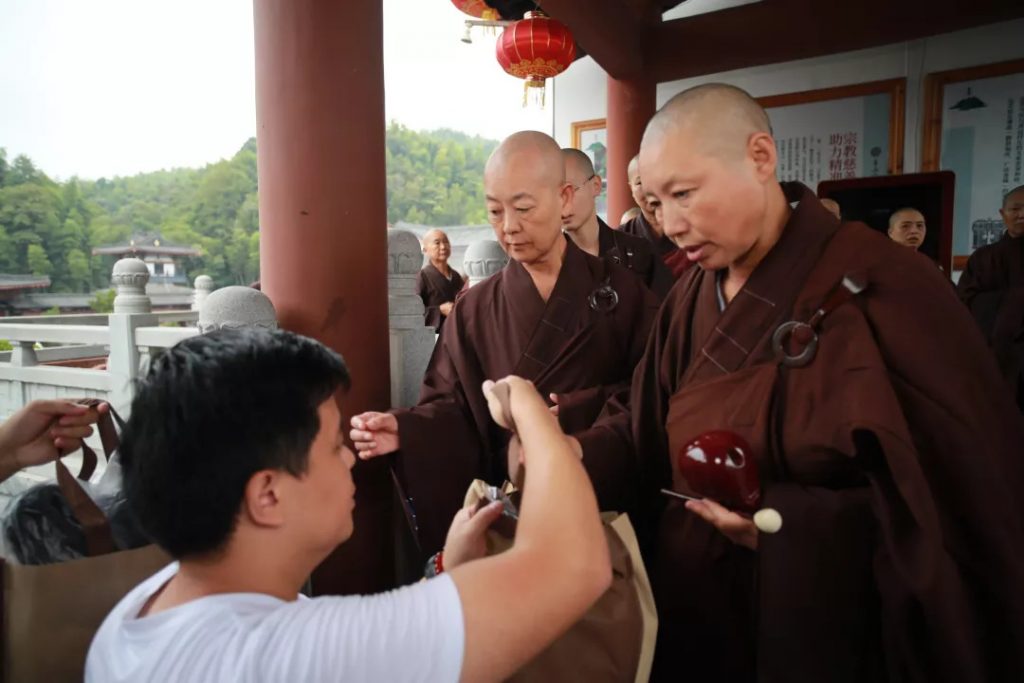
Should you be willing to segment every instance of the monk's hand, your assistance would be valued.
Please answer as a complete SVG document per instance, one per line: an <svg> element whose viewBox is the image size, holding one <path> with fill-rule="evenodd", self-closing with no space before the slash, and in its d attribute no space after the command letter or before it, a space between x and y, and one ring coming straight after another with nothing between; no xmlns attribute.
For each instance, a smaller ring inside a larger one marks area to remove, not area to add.
<svg viewBox="0 0 1024 683"><path fill-rule="evenodd" d="M710 499L704 499L697 501L687 501L685 507L712 525L734 543L752 550L757 550L759 532L753 521L749 518L728 509Z"/></svg>
<svg viewBox="0 0 1024 683"><path fill-rule="evenodd" d="M350 437L360 458L367 459L391 453L399 449L399 439L397 418L392 414L377 412L366 412L351 418L351 426Z"/></svg>
<svg viewBox="0 0 1024 683"><path fill-rule="evenodd" d="M96 423L101 415L110 409L105 402L94 407L86 406L66 400L37 400L31 402L15 413L0 426L0 457L14 470L47 463L56 459L62 454L72 452L80 448L84 439L93 433L92 425Z"/></svg>
<svg viewBox="0 0 1024 683"><path fill-rule="evenodd" d="M550 407L550 411L556 418L559 417L559 400L558 395L554 393L550 393L549 398L552 403Z"/></svg>
<svg viewBox="0 0 1024 683"><path fill-rule="evenodd" d="M446 570L450 570L461 564L481 558L486 555L486 531L502 513L503 507L501 502L495 501L477 510L475 505L462 508L455 516L448 532L443 552L443 564Z"/></svg>
<svg viewBox="0 0 1024 683"><path fill-rule="evenodd" d="M440 304L439 308L442 315L447 317L450 314L454 304L453 302L448 302Z"/></svg>

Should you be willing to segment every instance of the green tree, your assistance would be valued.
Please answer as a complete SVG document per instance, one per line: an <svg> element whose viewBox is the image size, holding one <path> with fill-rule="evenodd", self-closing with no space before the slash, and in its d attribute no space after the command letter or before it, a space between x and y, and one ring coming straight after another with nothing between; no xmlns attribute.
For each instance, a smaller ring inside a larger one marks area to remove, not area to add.
<svg viewBox="0 0 1024 683"><path fill-rule="evenodd" d="M90 300L89 305L92 310L97 313L109 313L113 312L113 303L117 292L113 289L106 289L108 290L97 291L94 297Z"/></svg>
<svg viewBox="0 0 1024 683"><path fill-rule="evenodd" d="M32 244L28 246L27 255L27 264L30 271L33 275L44 276L50 275L52 271L52 265L43 247L37 244Z"/></svg>
<svg viewBox="0 0 1024 683"><path fill-rule="evenodd" d="M91 288L92 282L92 274L89 258L79 249L72 249L67 255L66 261L68 272L68 279L71 286L71 291L87 291Z"/></svg>

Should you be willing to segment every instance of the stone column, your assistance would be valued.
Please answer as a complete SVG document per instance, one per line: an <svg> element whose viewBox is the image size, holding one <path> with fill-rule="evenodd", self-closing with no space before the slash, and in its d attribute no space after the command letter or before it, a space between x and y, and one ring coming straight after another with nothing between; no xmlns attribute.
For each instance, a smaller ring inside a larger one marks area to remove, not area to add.
<svg viewBox="0 0 1024 683"><path fill-rule="evenodd" d="M391 399L393 407L409 407L417 402L425 371L435 344L435 334L433 329L424 324L424 305L415 292L415 280L422 263L422 252L418 238L411 231L388 229L388 284L391 370Z"/></svg>
<svg viewBox="0 0 1024 683"><path fill-rule="evenodd" d="M365 410L387 410L390 406L387 294L385 131L381 0L254 0L255 72L260 225L261 287L274 304L281 327L318 339L345 356L354 384L340 404L344 418ZM390 527L392 487L384 458L355 465L356 486L355 535L314 574L313 588L316 593L368 593L386 589L393 584Z"/></svg>
<svg viewBox="0 0 1024 683"><path fill-rule="evenodd" d="M134 381L139 376L140 367L147 366L148 362L137 346L134 333L137 328L157 324L157 317L151 313L151 301L145 291L150 275L144 262L136 258L124 258L115 263L112 273L112 282L117 292L114 302L114 311L108 318L110 341L110 351L108 359L108 369L111 379L111 403L121 416L127 418L134 393Z"/></svg>
<svg viewBox="0 0 1024 683"><path fill-rule="evenodd" d="M509 257L498 242L494 240L484 239L473 242L467 247L463 260L463 265L469 279L470 287L474 286L500 271L507 264Z"/></svg>
<svg viewBox="0 0 1024 683"><path fill-rule="evenodd" d="M656 110L656 84L652 81L629 80L622 81L607 77L607 132L608 146L607 165L608 221L615 228L623 213L634 204L627 178L627 164L638 152L643 133L648 122Z"/></svg>
<svg viewBox="0 0 1024 683"><path fill-rule="evenodd" d="M214 283L211 277L206 275L199 275L194 282L193 302L191 306L191 310L196 311L200 311L203 303L214 289Z"/></svg>

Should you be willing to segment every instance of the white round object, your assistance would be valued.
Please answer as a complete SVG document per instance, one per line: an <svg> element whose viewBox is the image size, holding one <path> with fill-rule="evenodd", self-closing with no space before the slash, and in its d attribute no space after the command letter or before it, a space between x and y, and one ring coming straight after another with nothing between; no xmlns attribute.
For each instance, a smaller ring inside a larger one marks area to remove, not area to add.
<svg viewBox="0 0 1024 683"><path fill-rule="evenodd" d="M761 532L769 534L777 533L782 527L783 522L782 517L777 510L770 508L764 508L756 512L753 516L753 521L755 525Z"/></svg>

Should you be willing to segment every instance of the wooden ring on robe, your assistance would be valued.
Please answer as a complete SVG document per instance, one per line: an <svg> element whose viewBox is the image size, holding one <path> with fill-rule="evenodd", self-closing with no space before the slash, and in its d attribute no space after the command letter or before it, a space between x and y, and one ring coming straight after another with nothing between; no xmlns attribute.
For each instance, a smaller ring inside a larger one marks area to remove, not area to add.
<svg viewBox="0 0 1024 683"><path fill-rule="evenodd" d="M615 309L619 302L619 297L616 291L608 284L605 284L594 290L588 297L589 306L596 312L608 313Z"/></svg>
<svg viewBox="0 0 1024 683"><path fill-rule="evenodd" d="M795 321L790 321L780 325L773 334L772 345L774 353L780 358L782 363L788 367L803 367L809 364L815 357L818 344L818 337L816 331L807 323ZM798 330L804 333L810 332L810 339L799 354L793 355L788 352L785 346L786 340Z"/></svg>

